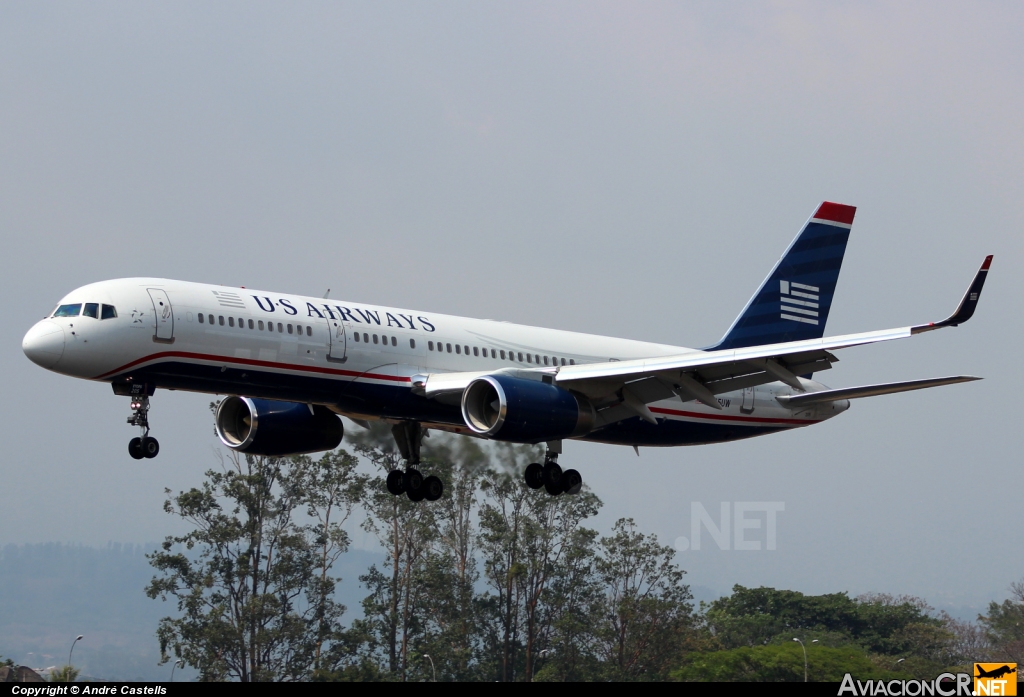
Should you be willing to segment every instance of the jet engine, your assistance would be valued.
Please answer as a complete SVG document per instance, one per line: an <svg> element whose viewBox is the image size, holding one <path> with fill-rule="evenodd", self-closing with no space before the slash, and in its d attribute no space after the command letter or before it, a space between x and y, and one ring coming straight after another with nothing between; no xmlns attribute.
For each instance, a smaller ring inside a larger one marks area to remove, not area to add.
<svg viewBox="0 0 1024 697"><path fill-rule="evenodd" d="M229 396L218 405L215 420L215 429L220 441L230 448L247 454L271 456L283 456L331 450L340 445L343 435L343 426L339 417L325 407L305 404L236 396Z"/></svg>
<svg viewBox="0 0 1024 697"><path fill-rule="evenodd" d="M462 401L462 415L467 426L477 434L501 440L526 443L535 443L585 435L593 429L596 411L586 397L545 382L493 373L473 380L464 391Z"/></svg>

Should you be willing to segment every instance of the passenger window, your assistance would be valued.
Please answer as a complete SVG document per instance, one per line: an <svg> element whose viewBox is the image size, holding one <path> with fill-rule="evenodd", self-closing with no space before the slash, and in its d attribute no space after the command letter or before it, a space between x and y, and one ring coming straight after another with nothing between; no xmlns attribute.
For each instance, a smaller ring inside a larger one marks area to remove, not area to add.
<svg viewBox="0 0 1024 697"><path fill-rule="evenodd" d="M360 342L361 338L361 335L357 332L355 333L354 334L354 338L356 342Z"/></svg>
<svg viewBox="0 0 1024 697"><path fill-rule="evenodd" d="M461 346L456 344L455 348L456 354L461 354Z"/></svg>
<svg viewBox="0 0 1024 697"><path fill-rule="evenodd" d="M532 356L529 354L528 353L526 357L528 363L532 363Z"/></svg>
<svg viewBox="0 0 1024 697"><path fill-rule="evenodd" d="M575 361L572 359L570 359L569 364L571 365L575 365Z"/></svg>
<svg viewBox="0 0 1024 697"><path fill-rule="evenodd" d="M208 315L208 320L209 324L214 325L215 321L214 320L214 316L211 314Z"/></svg>
<svg viewBox="0 0 1024 697"><path fill-rule="evenodd" d="M258 322L258 329L262 332L265 328L264 322L261 320L259 321Z"/></svg>
<svg viewBox="0 0 1024 697"><path fill-rule="evenodd" d="M85 317L98 318L99 312L99 303L86 303L83 310L82 315Z"/></svg>
<svg viewBox="0 0 1024 697"><path fill-rule="evenodd" d="M250 329L254 329L254 321L250 319L248 321L248 328Z"/></svg>
<svg viewBox="0 0 1024 697"><path fill-rule="evenodd" d="M272 322L268 322L267 324L267 328L269 332L273 332L274 330L274 323Z"/></svg>
<svg viewBox="0 0 1024 697"><path fill-rule="evenodd" d="M391 343L393 347L397 347L397 337L393 336L391 338Z"/></svg>
<svg viewBox="0 0 1024 697"><path fill-rule="evenodd" d="M70 304L62 305L57 308L52 316L55 317L75 317L79 315L82 306L79 302L78 304Z"/></svg>
<svg viewBox="0 0 1024 697"><path fill-rule="evenodd" d="M549 360L548 356L544 356L543 361L544 361L544 365L549 365Z"/></svg>
<svg viewBox="0 0 1024 697"><path fill-rule="evenodd" d="M378 339L378 335L374 334L373 335L373 342L374 344L378 344L379 343Z"/></svg>
<svg viewBox="0 0 1024 697"><path fill-rule="evenodd" d="M450 353L452 352L452 346L449 342L446 346L447 352Z"/></svg>
<svg viewBox="0 0 1024 697"><path fill-rule="evenodd" d="M292 324L288 324L287 326L287 330L288 334L293 334L293 326Z"/></svg>
<svg viewBox="0 0 1024 697"><path fill-rule="evenodd" d="M199 323L204 323L204 314L200 313L198 315L198 319Z"/></svg>
<svg viewBox="0 0 1024 697"><path fill-rule="evenodd" d="M497 356L496 350L495 349L491 349L491 356L492 358L496 358Z"/></svg>
<svg viewBox="0 0 1024 697"><path fill-rule="evenodd" d="M105 320L106 319L116 318L117 316L116 310L114 306L103 304L101 310L101 319Z"/></svg>
<svg viewBox="0 0 1024 697"><path fill-rule="evenodd" d="M478 357L479 353L478 347L473 347L473 355Z"/></svg>
<svg viewBox="0 0 1024 697"><path fill-rule="evenodd" d="M224 326L225 323L223 315L218 317L220 327L221 326Z"/></svg>
<svg viewBox="0 0 1024 697"><path fill-rule="evenodd" d="M283 328L283 324L281 323L277 323L277 330L279 333L283 333L284 329Z"/></svg>
<svg viewBox="0 0 1024 697"><path fill-rule="evenodd" d="M244 318L238 318L238 327L244 329L245 327L245 322Z"/></svg>
<svg viewBox="0 0 1024 697"><path fill-rule="evenodd" d="M234 327L235 325L234 319L233 317L229 317L228 320L229 326Z"/></svg>
<svg viewBox="0 0 1024 697"><path fill-rule="evenodd" d="M434 342L432 341L428 341L428 349L429 351L433 351L434 349Z"/></svg>
<svg viewBox="0 0 1024 697"><path fill-rule="evenodd" d="M503 361L506 357L506 352L503 350L501 350L500 353L500 357Z"/></svg>
<svg viewBox="0 0 1024 697"><path fill-rule="evenodd" d="M369 343L369 336L367 333L363 333L363 339L364 343Z"/></svg>
<svg viewBox="0 0 1024 697"><path fill-rule="evenodd" d="M467 356L470 354L470 350L469 346L465 346L464 349L464 351Z"/></svg>
<svg viewBox="0 0 1024 697"><path fill-rule="evenodd" d="M564 358L562 358L560 359L562 367L563 366L566 365L566 359Z"/></svg>
<svg viewBox="0 0 1024 697"><path fill-rule="evenodd" d="M539 365L541 361L540 358L540 356L535 354L534 356L535 362Z"/></svg>
<svg viewBox="0 0 1024 697"><path fill-rule="evenodd" d="M518 360L519 362L523 362L523 355L520 351L518 354Z"/></svg>
<svg viewBox="0 0 1024 697"><path fill-rule="evenodd" d="M415 349L415 339L411 339L409 340L410 344L410 348L412 349Z"/></svg>

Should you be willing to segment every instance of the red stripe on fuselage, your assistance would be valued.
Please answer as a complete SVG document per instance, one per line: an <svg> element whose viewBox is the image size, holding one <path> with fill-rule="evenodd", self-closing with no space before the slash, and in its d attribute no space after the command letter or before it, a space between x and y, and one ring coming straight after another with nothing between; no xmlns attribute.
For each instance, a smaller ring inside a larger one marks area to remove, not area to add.
<svg viewBox="0 0 1024 697"><path fill-rule="evenodd" d="M804 426L819 422L812 420L804 420L772 418L740 416L736 416L721 414L709 414L656 407L649 407L650 411L663 414L693 418L712 420L753 423L793 425L794 426Z"/></svg>
<svg viewBox="0 0 1024 697"><path fill-rule="evenodd" d="M357 377L407 383L412 381L409 377L394 376L329 368L325 367L297 365L252 359L187 352L170 351L152 354L126 364L118 368L97 376L93 379L102 379L122 372L142 363L167 358L182 358L205 361L237 364L276 369L291 370L332 375Z"/></svg>

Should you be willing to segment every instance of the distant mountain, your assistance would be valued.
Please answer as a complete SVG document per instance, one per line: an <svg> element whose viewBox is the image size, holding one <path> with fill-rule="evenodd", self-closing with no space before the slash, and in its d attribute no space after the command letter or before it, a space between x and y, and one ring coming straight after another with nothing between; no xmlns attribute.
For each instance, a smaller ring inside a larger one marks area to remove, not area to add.
<svg viewBox="0 0 1024 697"><path fill-rule="evenodd" d="M154 574L144 555L157 548L158 544L111 544L101 547L49 543L29 545L7 545L0 550L0 655L36 669L65 664L75 635L85 636L74 648L73 661L83 674L99 678L125 680L166 680L171 674L171 664L159 666L159 649L155 634L159 618L177 613L173 604L148 599L143 590ZM357 579L372 564L383 560L383 554L362 550L354 550L342 556L335 573L343 578L338 590L338 599L350 609L345 615L346 623L361 615L360 601L365 594ZM194 679L195 671L177 669L174 679Z"/></svg>

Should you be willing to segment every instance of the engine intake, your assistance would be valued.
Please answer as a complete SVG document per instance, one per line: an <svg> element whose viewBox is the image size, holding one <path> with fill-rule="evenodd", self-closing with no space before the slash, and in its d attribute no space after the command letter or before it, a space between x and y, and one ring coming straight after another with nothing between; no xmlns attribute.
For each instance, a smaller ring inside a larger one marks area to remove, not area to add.
<svg viewBox="0 0 1024 697"><path fill-rule="evenodd" d="M247 454L271 456L283 456L331 450L340 445L343 435L342 422L334 413L324 407L304 404L235 396L229 396L219 404L215 418L215 428L218 438L228 447Z"/></svg>
<svg viewBox="0 0 1024 697"><path fill-rule="evenodd" d="M482 376L471 382L463 393L462 412L465 423L475 433L497 439L516 442L535 443L584 435L594 429L595 409L585 397L548 383L498 374Z"/></svg>

